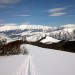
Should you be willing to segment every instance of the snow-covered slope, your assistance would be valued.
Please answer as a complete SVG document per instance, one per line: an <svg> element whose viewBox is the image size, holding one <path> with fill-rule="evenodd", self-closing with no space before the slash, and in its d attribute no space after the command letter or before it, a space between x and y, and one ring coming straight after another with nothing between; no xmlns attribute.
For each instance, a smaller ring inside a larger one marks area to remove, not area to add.
<svg viewBox="0 0 75 75"><path fill-rule="evenodd" d="M8 36L1 34L0 35L0 44L5 44L9 42L14 41L13 39L8 37Z"/></svg>
<svg viewBox="0 0 75 75"><path fill-rule="evenodd" d="M47 36L47 39L45 39L47 43L48 41L50 43L50 41L52 41L53 38L57 40L57 39L60 40L75 40L75 24L68 24L70 25L65 25L60 27L56 27L55 29L55 26L52 30L52 31L48 32L31 32L33 33L29 32L24 33L26 32L20 34L22 35L22 36L31 34L31 37L28 37L28 41L29 40L31 39L32 41L34 37L34 41L36 37L38 38L40 33L42 35L39 36L45 35ZM34 35L33 37L33 35L34 33L38 36L36 36ZM55 41L54 39L53 43ZM41 36L41 38L42 38L42 37ZM51 38L48 38L49 37ZM49 40L48 40L48 39L49 39Z"/></svg>
<svg viewBox="0 0 75 75"><path fill-rule="evenodd" d="M53 37L57 39L64 40L75 40L75 25L64 25L66 26L59 27L59 29L52 32L50 32L49 36Z"/></svg>
<svg viewBox="0 0 75 75"><path fill-rule="evenodd" d="M0 33L2 33L9 36L9 37L13 38L17 38L21 37L21 36L26 34L27 33L40 32L48 32L52 31L52 27L39 25L13 25L15 24L9 25L10 24L6 25L1 25L0 28Z"/></svg>
<svg viewBox="0 0 75 75"><path fill-rule="evenodd" d="M24 37L21 39L29 41L30 42L35 42L45 37L46 36L45 33L37 32L38 33L33 32L35 33L28 33L22 36Z"/></svg>
<svg viewBox="0 0 75 75"><path fill-rule="evenodd" d="M61 41L54 38L47 36L46 38L40 41L40 42L48 44L60 42L58 41Z"/></svg>
<svg viewBox="0 0 75 75"><path fill-rule="evenodd" d="M47 26L37 25L8 25L10 24L6 25L0 26L0 31L4 31L17 30L30 30L35 31L33 30L38 31L51 31L52 28Z"/></svg>
<svg viewBox="0 0 75 75"><path fill-rule="evenodd" d="M25 25L27 24L23 25L25 24L20 25L12 24L7 24L5 25L1 25L0 28L0 33L4 34L12 38L17 38L18 39L23 36L31 36L31 37L26 38L29 40L32 40L32 35L35 33L36 34L37 34L34 39L37 37L39 37L39 36L41 32L41 36L43 36L43 34L48 35L46 36L52 37L56 39L63 40L75 40L75 24L69 24L58 27L53 27L38 25Z"/></svg>
<svg viewBox="0 0 75 75"><path fill-rule="evenodd" d="M52 49L47 49L34 46L30 45L26 45L25 47L29 50L30 54L32 54L34 56L34 60L37 72L38 72L38 75L75 75L75 54L73 53L66 52L62 51L56 51Z"/></svg>
<svg viewBox="0 0 75 75"><path fill-rule="evenodd" d="M14 25L4 25L6 26L1 26L0 29L0 31L5 31L14 30L18 29L18 26Z"/></svg>
<svg viewBox="0 0 75 75"><path fill-rule="evenodd" d="M38 75L34 73L36 73L36 72L34 68L34 64L32 63L33 61L32 60L32 56L30 55L14 55L12 56L1 56L0 61L0 75Z"/></svg>
<svg viewBox="0 0 75 75"><path fill-rule="evenodd" d="M60 27L61 28L75 28L75 24L67 24Z"/></svg>

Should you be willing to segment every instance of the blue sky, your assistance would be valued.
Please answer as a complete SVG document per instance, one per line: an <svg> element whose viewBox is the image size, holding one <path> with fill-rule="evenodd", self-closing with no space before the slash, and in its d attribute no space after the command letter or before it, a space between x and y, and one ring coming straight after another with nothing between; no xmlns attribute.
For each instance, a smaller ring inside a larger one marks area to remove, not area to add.
<svg viewBox="0 0 75 75"><path fill-rule="evenodd" d="M75 24L75 0L0 0L0 24L4 23L7 24L5 23L10 23L21 24L26 23L38 25L44 25L57 26L65 24Z"/></svg>

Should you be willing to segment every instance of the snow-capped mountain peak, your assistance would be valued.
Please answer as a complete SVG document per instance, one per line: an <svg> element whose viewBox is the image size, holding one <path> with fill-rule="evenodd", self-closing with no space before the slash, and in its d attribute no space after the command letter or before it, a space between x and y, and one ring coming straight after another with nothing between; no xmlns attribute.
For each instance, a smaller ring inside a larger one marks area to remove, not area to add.
<svg viewBox="0 0 75 75"><path fill-rule="evenodd" d="M67 24L60 27L69 28L75 27L75 24Z"/></svg>
<svg viewBox="0 0 75 75"><path fill-rule="evenodd" d="M34 29L40 30L40 29L44 31L52 29L52 28L48 26L36 25L22 25L24 24L20 25L12 24L13 25L7 24L9 25L5 24L7 25L1 25L0 27L0 31L5 31L14 30L18 29L16 30L26 30L24 29L33 30L31 29L35 30Z"/></svg>
<svg viewBox="0 0 75 75"><path fill-rule="evenodd" d="M28 36L26 35L31 36L33 36L34 32L36 34L35 38L37 36L38 37L41 32L41 35L46 34L47 36L52 37L59 40L72 40L73 39L74 41L75 37L75 24L69 24L58 27L52 27L39 25L35 25L23 24L19 25L13 24L8 24L4 25L1 25L0 28L0 33L1 33L8 36L12 38L18 38L24 36ZM29 38L30 40L30 37L26 38L28 39Z"/></svg>
<svg viewBox="0 0 75 75"><path fill-rule="evenodd" d="M14 25L4 25L6 26L1 26L0 29L0 31L5 31L14 30L18 29L18 26Z"/></svg>

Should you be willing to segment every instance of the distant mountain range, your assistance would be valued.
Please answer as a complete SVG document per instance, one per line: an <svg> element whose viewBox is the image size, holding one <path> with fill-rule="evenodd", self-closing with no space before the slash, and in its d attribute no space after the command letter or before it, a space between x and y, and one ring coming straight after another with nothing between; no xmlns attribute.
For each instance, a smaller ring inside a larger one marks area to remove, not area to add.
<svg viewBox="0 0 75 75"><path fill-rule="evenodd" d="M59 27L51 27L38 25L34 26L36 25L18 25L20 26L14 25L4 25L0 26L0 48L2 44L3 46L4 47L7 42L9 44L12 43L19 41L19 44L21 40L21 43L35 45L41 47L53 49L66 51L73 52L75 53L75 45L74 47L75 41L75 24L68 24L70 25L66 25Z"/></svg>
<svg viewBox="0 0 75 75"><path fill-rule="evenodd" d="M34 37L38 37L40 35L41 36L45 35L51 37L52 37L59 40L75 40L75 24L71 24L65 25L58 27L51 27L47 26L35 25L15 25L11 24L13 25L1 25L0 28L0 34L7 36L11 38L19 38L23 36L25 36L29 38L31 36L37 35Z"/></svg>

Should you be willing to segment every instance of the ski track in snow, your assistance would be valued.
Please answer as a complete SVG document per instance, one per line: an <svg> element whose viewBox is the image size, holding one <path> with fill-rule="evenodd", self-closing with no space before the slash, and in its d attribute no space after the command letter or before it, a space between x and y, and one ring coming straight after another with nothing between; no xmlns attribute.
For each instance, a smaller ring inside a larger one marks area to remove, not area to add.
<svg viewBox="0 0 75 75"><path fill-rule="evenodd" d="M34 67L33 59L32 55L28 55L27 57L20 67L16 70L15 74L12 75L37 75L37 74Z"/></svg>
<svg viewBox="0 0 75 75"><path fill-rule="evenodd" d="M35 46L29 45L25 45L25 47L29 50L30 54L32 54L34 58L34 61L33 66L35 62L36 71L38 72L38 75L75 75L75 54L73 53L61 51L49 49L42 48Z"/></svg>
<svg viewBox="0 0 75 75"><path fill-rule="evenodd" d="M28 49L29 53L29 55L25 56L25 55L9 56L1 57L0 60L0 75L75 75L75 53L73 53L61 51L50 49L41 48L39 47L26 44L27 45L22 45L24 46ZM9 62L11 63L8 63Z"/></svg>
<svg viewBox="0 0 75 75"><path fill-rule="evenodd" d="M33 56L31 55L15 55L11 56L4 56L0 57L0 75L37 75L35 69L35 67L33 61Z"/></svg>

